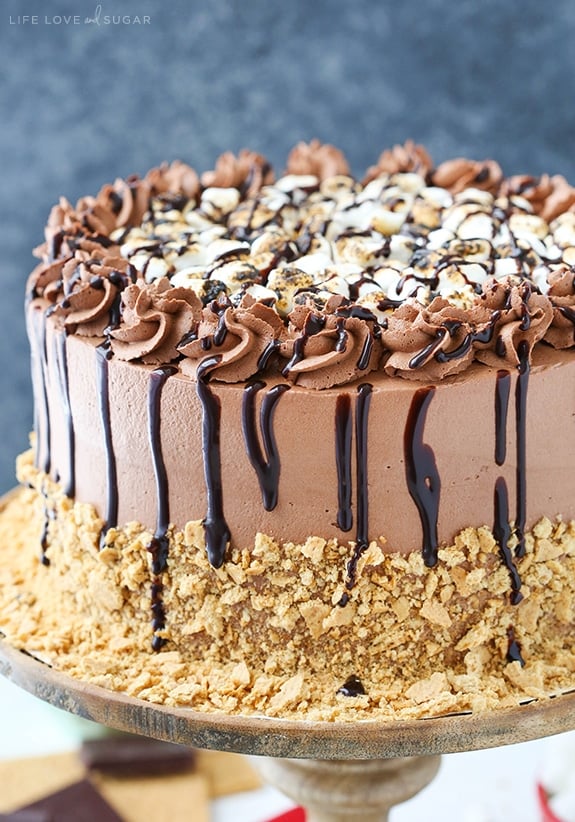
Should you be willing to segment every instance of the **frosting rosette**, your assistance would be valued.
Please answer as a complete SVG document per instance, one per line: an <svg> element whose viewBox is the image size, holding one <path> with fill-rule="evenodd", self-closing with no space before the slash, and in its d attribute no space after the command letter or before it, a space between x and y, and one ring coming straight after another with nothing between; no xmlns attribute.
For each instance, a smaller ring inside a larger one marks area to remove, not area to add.
<svg viewBox="0 0 575 822"><path fill-rule="evenodd" d="M459 193L468 188L473 188L487 191L496 194L503 178L503 173L498 163L492 160L475 161L464 158L456 158L444 162L437 167L432 175L433 185L445 188L453 194Z"/></svg>
<svg viewBox="0 0 575 822"><path fill-rule="evenodd" d="M300 142L290 152L287 162L286 173L300 176L313 175L321 181L340 175L348 176L350 172L346 158L340 150L329 144L323 144L315 138L310 143Z"/></svg>
<svg viewBox="0 0 575 822"><path fill-rule="evenodd" d="M433 167L433 163L426 149L421 145L416 144L413 140L407 140L403 145L399 144L383 151L376 164L368 168L366 175L362 181L364 185L383 174L410 173L416 173L425 178Z"/></svg>
<svg viewBox="0 0 575 822"><path fill-rule="evenodd" d="M555 175L551 176L544 174L539 177L531 177L527 175L515 175L503 181L501 187L501 193L507 196L518 195L530 203L534 212L549 222L564 212L575 209L575 190L562 175Z"/></svg>
<svg viewBox="0 0 575 822"><path fill-rule="evenodd" d="M136 275L125 258L106 255L102 252L91 255L79 249L74 256L62 265L59 278L51 280L43 289L43 295L54 303L52 312L56 317L61 317L67 330L82 336L101 336L114 320L114 315L119 309L119 294ZM53 263L45 274L52 277L57 267Z"/></svg>
<svg viewBox="0 0 575 822"><path fill-rule="evenodd" d="M553 310L553 318L550 326L546 333L545 338L552 346L558 349L570 348L575 346L575 270L571 267L562 267L551 272L548 277L550 286L548 294Z"/></svg>
<svg viewBox="0 0 575 822"><path fill-rule="evenodd" d="M534 345L543 339L553 319L553 310L549 299L536 291L530 283L509 278L502 281L490 280L485 283L481 303L492 312L494 327L493 337L485 347L476 347L476 359L493 367L500 367L503 360L516 367L521 364L520 346L524 349L529 359Z"/></svg>
<svg viewBox="0 0 575 822"><path fill-rule="evenodd" d="M321 313L308 304L298 306L290 313L290 338L280 345L280 354L289 360L282 370L283 376L301 386L322 389L343 384L366 374L378 367L382 352L379 329L375 330L375 315L372 322L354 314L353 306L342 306L331 313ZM369 312L359 312L364 316Z"/></svg>
<svg viewBox="0 0 575 822"><path fill-rule="evenodd" d="M439 380L465 370L474 358L474 347L478 339L490 338L492 331L492 311L479 305L470 311L457 307L437 296L427 308L414 301L402 305L389 317L387 327L382 332L382 341L385 349L391 352L383 364L387 375L416 380L426 379Z"/></svg>
<svg viewBox="0 0 575 822"><path fill-rule="evenodd" d="M176 160L169 164L165 162L160 166L149 171L143 181L143 185L149 188L152 195L160 195L168 193L182 196L188 199L196 199L200 190L200 181L197 173L189 164Z"/></svg>
<svg viewBox="0 0 575 822"><path fill-rule="evenodd" d="M256 152L246 149L242 149L237 156L230 152L226 152L218 158L214 169L203 173L200 181L204 187L238 188L248 198L255 196L264 185L271 184L274 180L274 174L271 166L264 156Z"/></svg>
<svg viewBox="0 0 575 822"><path fill-rule="evenodd" d="M200 321L202 304L193 290L180 287L172 287L167 278L162 278L151 284L147 284L140 280L126 288L122 293L121 321L118 327L110 331L112 352L121 360L140 360L145 363L155 365L169 363L179 356L177 346L181 339Z"/></svg>
<svg viewBox="0 0 575 822"><path fill-rule="evenodd" d="M181 340L177 350L186 357L181 362L181 371L195 378L199 365L207 358L213 358L214 362L209 372L212 379L223 382L242 382L264 369L269 357L273 355L286 331L284 324L275 309L255 300L248 295L242 301L238 308L233 308L225 298L213 301L203 310L201 319L193 331Z"/></svg>

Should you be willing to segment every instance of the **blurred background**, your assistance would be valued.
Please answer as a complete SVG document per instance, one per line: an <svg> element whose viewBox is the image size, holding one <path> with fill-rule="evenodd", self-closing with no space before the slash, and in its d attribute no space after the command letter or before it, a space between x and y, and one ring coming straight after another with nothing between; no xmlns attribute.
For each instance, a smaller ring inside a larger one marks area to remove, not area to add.
<svg viewBox="0 0 575 822"><path fill-rule="evenodd" d="M248 147L261 151L281 170L289 149L298 141L315 137L342 147L358 175L377 158L382 149L410 137L427 146L436 162L458 155L498 159L506 172L561 173L575 182L574 132L575 4L570 0L503 2L496 0L409 0L385 3L380 0L291 0L281 3L270 0L173 0L166 4L145 0L4 0L0 9L0 156L2 160L1 214L0 385L0 493L13 486L13 457L26 447L32 409L22 305L25 280L34 263L30 250L42 240L43 225L51 206L61 194L73 201L85 193L95 193L103 183L134 172L141 174L164 159L182 158L202 170L212 167L220 152ZM117 25L104 20L120 16L130 19ZM24 18L39 15L36 24ZM76 14L80 23L65 20Z"/></svg>

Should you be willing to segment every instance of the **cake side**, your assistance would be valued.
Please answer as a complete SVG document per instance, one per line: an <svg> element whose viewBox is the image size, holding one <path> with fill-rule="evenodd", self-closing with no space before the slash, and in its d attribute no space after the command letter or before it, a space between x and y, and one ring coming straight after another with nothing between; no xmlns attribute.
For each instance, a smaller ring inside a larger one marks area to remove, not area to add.
<svg viewBox="0 0 575 822"><path fill-rule="evenodd" d="M516 564L522 580L522 601L512 605L513 582L501 561L499 547L489 528L467 529L440 551L437 567L426 567L418 550L406 556L387 554L373 541L358 561L353 589L348 589L348 549L336 541L310 536L304 544L279 543L260 533L251 547L233 551L219 570L207 561L202 522L189 522L183 531L169 531L169 565L158 584L149 547L152 534L135 523L113 530L104 549L99 548L101 521L90 506L70 501L58 486L36 472L29 454L20 460L20 479L42 490L24 489L6 505L0 518L0 538L3 547L0 568L0 630L11 642L77 678L152 701L213 711L335 721L384 718L415 718L469 710L491 710L570 689L575 665L572 646L575 557L575 524L542 519L525 535L526 553ZM47 508L51 512L49 568L41 564L36 545ZM149 653L157 639L165 640L160 653Z"/></svg>
<svg viewBox="0 0 575 822"><path fill-rule="evenodd" d="M209 391L219 404L220 419L214 426L220 468L219 517L235 549L251 545L257 530L281 541L303 542L316 533L349 545L382 538L384 551L433 551L467 527L495 526L494 495L497 483L505 482L508 520L516 522L518 510L527 512L523 527L531 528L542 516L570 518L573 514L572 469L566 455L575 452L575 429L571 423L575 381L575 360L549 348L537 348L532 359L524 408L515 406L522 382L516 372L478 364L437 384L419 386L375 372L363 380L319 392L290 384L272 375L240 385L209 383ZM149 402L159 371L151 366L111 359L107 363L110 439L107 443L99 399L102 389L97 342L78 336L67 337L67 403L63 399L56 355L62 331L47 327L47 395L51 428L51 469L65 487L73 472L75 500L92 504L105 521L114 501L114 526L135 520L154 530L162 516L181 530L187 521L211 516L207 494L213 486L205 476L213 450L206 440L202 406L195 381L179 372L163 375L154 414ZM423 448L430 449L438 487L435 495L419 496L405 473ZM416 396L427 400L420 431L414 432ZM361 385L369 388L369 407L363 411L364 430L359 427L362 411ZM498 417L497 405L502 386L506 388L505 420ZM75 455L71 462L68 418L74 419ZM154 421L161 454L150 444L150 425ZM156 482L159 463L166 467L165 485L159 489ZM416 504L423 499L430 506L422 515ZM498 443L505 451L505 460L497 458ZM525 490L518 487L517 471L526 483ZM261 434L265 428L269 442L265 448ZM525 454L520 450L521 436L525 437ZM113 483L108 475L112 464L115 474ZM364 482L357 469L362 463Z"/></svg>

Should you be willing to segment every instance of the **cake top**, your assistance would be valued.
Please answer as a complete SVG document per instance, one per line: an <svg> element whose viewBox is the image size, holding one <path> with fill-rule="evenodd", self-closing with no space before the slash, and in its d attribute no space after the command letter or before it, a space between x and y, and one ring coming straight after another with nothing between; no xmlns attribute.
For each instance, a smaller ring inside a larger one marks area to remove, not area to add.
<svg viewBox="0 0 575 822"><path fill-rule="evenodd" d="M214 170L199 174L181 161L103 187L96 197L84 197L73 207L63 198L50 214L44 245L38 251L43 260L29 278L29 298L43 300L69 333L107 338L115 357L156 365L176 362L182 372L196 377L199 367L214 380L237 383L268 370L306 387L325 388L349 382L375 370L410 379L433 381L463 371L474 360L497 367L520 364L541 340L559 349L575 346L575 191L562 176L504 176L497 162L453 159L434 167L426 150L410 141L383 152L361 181L352 176L343 153L332 146L314 141L297 145L289 155L285 172L277 178L266 159L251 151L221 155Z"/></svg>

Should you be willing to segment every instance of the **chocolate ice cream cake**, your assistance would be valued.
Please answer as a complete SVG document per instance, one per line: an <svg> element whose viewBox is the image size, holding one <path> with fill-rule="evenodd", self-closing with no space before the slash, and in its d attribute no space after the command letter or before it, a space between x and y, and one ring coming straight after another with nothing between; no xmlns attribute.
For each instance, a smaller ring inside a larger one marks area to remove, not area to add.
<svg viewBox="0 0 575 822"><path fill-rule="evenodd" d="M354 178L341 151L315 141L294 147L281 176L256 152L226 153L203 175L179 161L109 185L73 206L63 198L50 214L39 264L29 277L26 304L35 404L33 447L18 460L19 489L6 499L0 518L0 630L9 641L77 678L148 700L209 711L329 720L428 716L511 705L574 687L575 493L575 191L561 176L504 176L497 162L456 159L434 166L425 149L410 142L385 151L362 179Z"/></svg>

